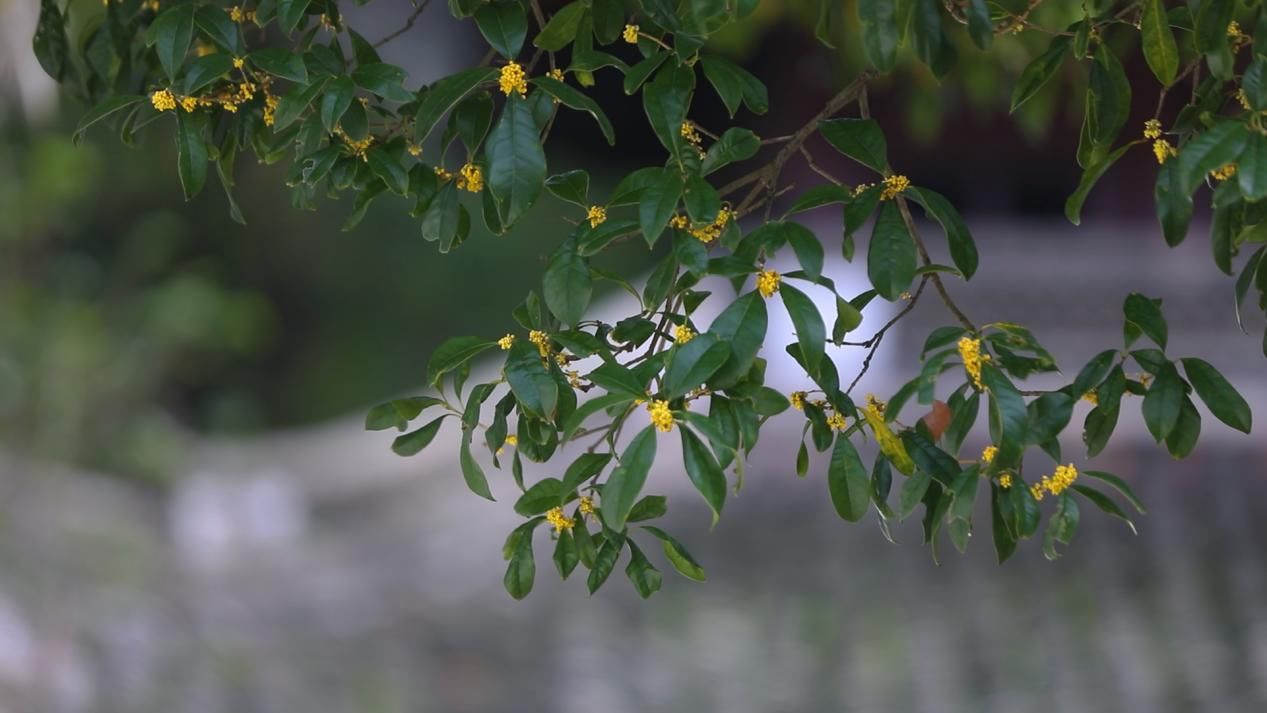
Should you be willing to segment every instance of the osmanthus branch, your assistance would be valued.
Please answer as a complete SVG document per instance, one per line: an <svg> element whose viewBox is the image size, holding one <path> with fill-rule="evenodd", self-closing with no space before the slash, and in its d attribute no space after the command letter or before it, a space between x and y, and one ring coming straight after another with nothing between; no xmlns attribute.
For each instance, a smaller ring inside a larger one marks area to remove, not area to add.
<svg viewBox="0 0 1267 713"><path fill-rule="evenodd" d="M923 276L916 291L912 296L907 305L886 323L870 338L863 342L843 342L842 344L867 348L868 352L858 373L845 391L846 396L850 394L869 369L873 358L877 352L884 337L890 329L913 310L931 278L937 276L933 273Z"/></svg>
<svg viewBox="0 0 1267 713"><path fill-rule="evenodd" d="M404 25L400 28L372 44L373 48L378 48L388 43L409 31L414 25L420 16L428 6L431 0L422 0L408 17Z"/></svg>
<svg viewBox="0 0 1267 713"><path fill-rule="evenodd" d="M912 238L918 250L922 264L927 267L932 264L931 258L923 241L919 234L909 209L909 205L905 198L899 195L895 201L906 227ZM947 309L965 328L974 333L978 331L976 326L957 305L949 295L939 274L934 272L927 275L933 284Z"/></svg>

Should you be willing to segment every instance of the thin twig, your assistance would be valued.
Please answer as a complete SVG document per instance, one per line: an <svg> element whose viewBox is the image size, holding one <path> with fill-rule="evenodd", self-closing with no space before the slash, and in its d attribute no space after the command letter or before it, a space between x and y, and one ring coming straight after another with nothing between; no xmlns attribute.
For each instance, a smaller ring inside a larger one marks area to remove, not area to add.
<svg viewBox="0 0 1267 713"><path fill-rule="evenodd" d="M388 43L407 32L412 28L419 17L428 6L431 0L423 0L415 8L406 21L404 26L379 40L372 45L374 48L378 48Z"/></svg>
<svg viewBox="0 0 1267 713"><path fill-rule="evenodd" d="M930 275L925 275L921 280L915 293L911 298L908 304L884 325L869 339L860 345L869 347L869 351L864 359L863 364L859 372L852 381L844 394L849 395L869 369L873 358L877 352L884 337L892 327L914 309L928 282Z"/></svg>

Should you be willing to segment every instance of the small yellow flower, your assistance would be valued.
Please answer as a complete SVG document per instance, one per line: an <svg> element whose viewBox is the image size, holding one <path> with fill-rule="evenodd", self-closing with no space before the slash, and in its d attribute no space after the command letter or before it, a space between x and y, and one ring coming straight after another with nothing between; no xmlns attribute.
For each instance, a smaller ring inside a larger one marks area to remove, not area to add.
<svg viewBox="0 0 1267 713"><path fill-rule="evenodd" d="M688 343L696 336L696 332L689 326L685 324L675 326L674 335L674 340L678 345L682 345Z"/></svg>
<svg viewBox="0 0 1267 713"><path fill-rule="evenodd" d="M674 418L669 407L668 401L664 400L652 400L647 405L650 421L659 432L670 432L674 423Z"/></svg>
<svg viewBox="0 0 1267 713"><path fill-rule="evenodd" d="M1043 500L1044 492L1040 484L1035 484L1030 487L1030 491L1031 495L1035 501L1039 501Z"/></svg>
<svg viewBox="0 0 1267 713"><path fill-rule="evenodd" d="M1152 140L1160 138L1162 134L1161 125L1160 121L1156 119L1150 119L1145 122L1143 134L1145 138Z"/></svg>
<svg viewBox="0 0 1267 713"><path fill-rule="evenodd" d="M565 76L563 71L559 68L555 68L547 71L547 76L560 82L564 81Z"/></svg>
<svg viewBox="0 0 1267 713"><path fill-rule="evenodd" d="M504 451L505 447L516 447L518 443L517 435L511 434L506 436L503 447L497 449L496 455L502 455Z"/></svg>
<svg viewBox="0 0 1267 713"><path fill-rule="evenodd" d="M1236 92L1235 97L1244 110L1251 110L1252 108L1249 102L1248 97L1243 88L1238 88Z"/></svg>
<svg viewBox="0 0 1267 713"><path fill-rule="evenodd" d="M479 193L482 189L484 184L483 179L482 172L479 166L471 163L466 163L459 171L459 177L456 185L460 189L475 193Z"/></svg>
<svg viewBox="0 0 1267 713"><path fill-rule="evenodd" d="M240 6L234 5L229 10L229 15L232 22L237 23L242 23L247 18L244 11Z"/></svg>
<svg viewBox="0 0 1267 713"><path fill-rule="evenodd" d="M563 372L567 378L570 387L574 389L581 389L583 386L579 372L574 370L567 370Z"/></svg>
<svg viewBox="0 0 1267 713"><path fill-rule="evenodd" d="M779 288L781 280L781 276L778 272L771 270L762 270L757 276L756 286L759 293L765 298L770 298Z"/></svg>
<svg viewBox="0 0 1267 713"><path fill-rule="evenodd" d="M591 205L588 209L586 219L589 221L591 228L596 228L607 220L607 213L605 207L597 205Z"/></svg>
<svg viewBox="0 0 1267 713"><path fill-rule="evenodd" d="M538 347L541 357L547 357L551 351L550 346L550 341L548 333L540 330L531 330L529 336L529 340Z"/></svg>
<svg viewBox="0 0 1267 713"><path fill-rule="evenodd" d="M674 215L669 221L669 227L680 230L687 230L691 226L689 221L684 215Z"/></svg>
<svg viewBox="0 0 1267 713"><path fill-rule="evenodd" d="M874 186L874 184L862 183L857 185L854 189L852 193L853 196L856 197L860 195L866 191Z"/></svg>
<svg viewBox="0 0 1267 713"><path fill-rule="evenodd" d="M996 446L991 445L986 447L981 454L980 462L987 464L992 463L996 455L998 450Z"/></svg>
<svg viewBox="0 0 1267 713"><path fill-rule="evenodd" d="M560 507L555 507L546 512L546 518L550 525L554 526L556 535L565 530L570 531L575 525L575 519L566 516Z"/></svg>
<svg viewBox="0 0 1267 713"><path fill-rule="evenodd" d="M416 143L411 143L407 146L407 150L410 155L414 157L419 157L423 152L422 146Z"/></svg>
<svg viewBox="0 0 1267 713"><path fill-rule="evenodd" d="M842 431L846 429L847 425L846 419L841 413L834 413L826 418L826 423L829 428L836 431Z"/></svg>
<svg viewBox="0 0 1267 713"><path fill-rule="evenodd" d="M266 93L265 100L265 104L263 114L263 119L266 126L273 126L275 122L276 112L280 100L277 96Z"/></svg>
<svg viewBox="0 0 1267 713"><path fill-rule="evenodd" d="M516 62L512 60L502 67L499 78L499 86L501 91L508 96L517 92L522 96L526 96L528 90L526 82L526 75L522 67Z"/></svg>
<svg viewBox="0 0 1267 713"><path fill-rule="evenodd" d="M1096 391L1092 390L1082 395L1081 399L1093 405L1098 405L1098 395Z"/></svg>
<svg viewBox="0 0 1267 713"><path fill-rule="evenodd" d="M909 179L903 175L893 175L885 178L883 182L885 186L881 194L881 200L891 200L906 190L910 185Z"/></svg>
<svg viewBox="0 0 1267 713"><path fill-rule="evenodd" d="M990 360L990 355L980 353L980 340L965 336L958 341L958 349L964 365L965 370L978 389L984 389L981 377L982 365Z"/></svg>
<svg viewBox="0 0 1267 713"><path fill-rule="evenodd" d="M515 334L508 333L498 340L497 343L501 350L505 351L510 349L516 340Z"/></svg>
<svg viewBox="0 0 1267 713"><path fill-rule="evenodd" d="M1237 163L1228 163L1210 172L1210 176L1217 181L1224 181L1234 176L1237 172Z"/></svg>
<svg viewBox="0 0 1267 713"><path fill-rule="evenodd" d="M232 60L232 64L235 69L243 69L245 64L245 59L241 57L234 57Z"/></svg>
<svg viewBox="0 0 1267 713"><path fill-rule="evenodd" d="M591 516L595 514L595 509L592 498L589 496L582 496L579 500L578 509L580 514L584 516Z"/></svg>
<svg viewBox="0 0 1267 713"><path fill-rule="evenodd" d="M145 9L151 12L157 13L160 8L160 0L145 0L142 4Z"/></svg>
<svg viewBox="0 0 1267 713"><path fill-rule="evenodd" d="M1177 151L1166 139L1158 139L1153 142L1153 152L1159 164L1164 164L1166 160L1177 155Z"/></svg>
<svg viewBox="0 0 1267 713"><path fill-rule="evenodd" d="M794 391L789 396L792 407L798 410L803 410L805 404L806 392L802 391Z"/></svg>
<svg viewBox="0 0 1267 713"><path fill-rule="evenodd" d="M173 93L168 88L153 92L150 96L151 102L154 108L160 112L165 111L175 110L177 106L177 101Z"/></svg>
<svg viewBox="0 0 1267 713"><path fill-rule="evenodd" d="M686 139L688 143L697 146L702 143L702 138L695 124L691 120L686 120L681 125L679 131L681 136Z"/></svg>
<svg viewBox="0 0 1267 713"><path fill-rule="evenodd" d="M911 292L907 291L903 291L899 296L899 299L906 301L910 301L913 297Z"/></svg>
<svg viewBox="0 0 1267 713"><path fill-rule="evenodd" d="M639 30L639 25L627 24L624 28L622 34L623 40L627 43L636 44L638 40Z"/></svg>
<svg viewBox="0 0 1267 713"><path fill-rule="evenodd" d="M191 113L198 107L199 103L198 98L191 96L187 96L180 99L180 107L187 113Z"/></svg>
<svg viewBox="0 0 1267 713"><path fill-rule="evenodd" d="M440 182L447 182L453 179L452 173L440 166L434 168L434 172Z"/></svg>
<svg viewBox="0 0 1267 713"><path fill-rule="evenodd" d="M1041 500L1043 491L1048 492L1053 495L1059 495L1076 481L1078 474L1077 469L1071 464L1058 466L1052 475L1043 477L1039 483L1031 487L1031 494L1034 494L1036 500Z"/></svg>
<svg viewBox="0 0 1267 713"><path fill-rule="evenodd" d="M1002 489L1008 489L1012 486L1013 480L1011 473L1004 473L998 478L999 487Z"/></svg>
<svg viewBox="0 0 1267 713"><path fill-rule="evenodd" d="M560 353L555 354L554 358L557 365L561 366L559 367L565 366L570 362L569 357L564 353L560 352Z"/></svg>

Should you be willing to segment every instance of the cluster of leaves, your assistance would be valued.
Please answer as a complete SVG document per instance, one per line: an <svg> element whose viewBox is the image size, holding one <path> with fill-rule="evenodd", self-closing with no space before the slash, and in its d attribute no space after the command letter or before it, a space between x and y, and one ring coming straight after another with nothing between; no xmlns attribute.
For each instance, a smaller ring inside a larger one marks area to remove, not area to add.
<svg viewBox="0 0 1267 713"><path fill-rule="evenodd" d="M767 89L756 76L708 50L709 37L753 13L756 0L573 0L547 15L535 0L449 0L450 14L474 22L492 49L486 62L412 91L402 69L382 62L374 45L343 24L335 0L264 0L247 8L200 0L112 0L81 26L77 52L69 50L67 17L54 0L45 0L34 48L46 70L99 100L80 127L114 121L126 141L166 114L175 116L181 182L190 196L201 188L211 162L229 190L235 153L249 148L266 163L294 155L288 177L297 206L309 206L319 191L354 193L353 226L376 196L390 192L409 198L424 235L446 253L468 238L474 208L494 234L511 230L547 191L575 207L576 227L552 249L541 285L514 312L521 335L451 338L432 355L427 374L437 394L394 401L372 409L366 427L403 431L391 447L406 457L427 448L449 417L461 428L460 471L473 493L493 498L480 450L500 469L506 451L524 522L506 540L506 589L517 598L530 592L535 576L533 534L544 522L553 527L554 563L564 579L584 564L591 593L605 582L628 549L627 575L643 597L659 589L661 576L634 538L659 543L669 563L688 579L704 579L703 570L677 539L647 522L666 513L667 499L643 492L663 434L677 430L685 471L716 521L767 421L795 406L805 419L795 470L808 474L811 449L828 454L827 492L841 518L857 522L874 508L884 531L923 504L923 538L935 548L943 530L960 551L966 547L981 486L987 483L994 545L1001 562L1042 527L1044 493L1054 495L1042 540L1049 557L1072 538L1079 520L1079 498L1129 522L1125 509L1067 465L1050 478L1025 478L1042 460L1063 461L1059 439L1081 397L1095 402L1082 428L1089 457L1102 450L1114 430L1124 395L1139 394L1151 435L1177 457L1191 452L1201 426L1192 391L1227 425L1249 431L1249 407L1213 366L1196 359L1170 360L1159 302L1134 294L1125 301L1125 345L1095 356L1068 385L1046 391L1021 390L1016 383L1059 370L1030 330L1003 322L978 327L953 301L943 280L972 278L979 258L968 227L948 199L892 171L882 128L867 116L867 82L892 69L903 46L940 77L953 71L958 25L984 50L1006 32L1051 32L1051 47L1024 70L1015 88L1014 108L1034 96L1070 56L1088 64L1086 119L1078 157L1087 174L1068 204L1074 222L1093 183L1139 138L1114 149L1127 121L1131 92L1119 55L1136 39L1160 81L1158 119L1172 85L1191 76L1195 90L1171 124L1158 181L1158 208L1168 242L1182 241L1192 213L1192 194L1215 173L1215 261L1227 272L1240 245L1261 240L1257 202L1267 191L1259 92L1260 60L1243 52L1253 38L1228 26L1248 9L1231 0L1080 3L1086 16L1066 30L1051 31L1032 20L1040 2L857 1L858 39L873 70L863 72L793 134L764 141L742 125L711 132L689 120L694 104L714 94L731 116L768 111ZM586 93L600 71L640 98L647 122L666 152L664 161L633 171L601 197L584 170L549 175L545 148L558 110L585 111L610 143L616 140L606 111ZM929 335L919 375L887 400L856 403L852 394L889 328L934 291L956 322ZM842 255L852 261L856 234L871 223L866 256L870 290L843 296L825 271L824 243L793 217L810 209L831 209L843 223ZM781 302L797 332L786 350L805 370L807 389L788 396L765 386L764 346L770 301ZM626 276L594 268L593 257L630 238L669 250L638 290ZM876 183L848 187L818 167L806 142L815 136L876 174ZM596 280L610 281L632 295L638 310L614 323L588 317ZM784 167L802 159L825 179L774 214ZM848 341L875 299L909 304L867 340ZM942 229L952 265L934 263L912 217L910 202ZM498 347L506 353L499 379L467 387L473 358ZM989 456L961 458L963 440L979 419L983 400L992 444ZM1236 284L1238 301L1256 284L1267 308L1267 266L1260 248ZM863 370L845 384L827 346L866 349ZM578 456L557 476L526 483L523 462L547 463L566 451ZM1125 481L1089 469L1081 474L1100 481L1140 507ZM910 399L933 406L929 415L905 425L899 418ZM810 292L834 297L836 315L830 331ZM876 440L880 452L868 469L854 441ZM800 268L779 276L766 265L785 252ZM726 304L707 326L694 317L708 300ZM936 399L944 374L959 375L945 403ZM708 278L732 283L733 295L704 288ZM413 431L408 424L434 408L442 413ZM823 2L825 26L832 24L841 4ZM892 505L893 470L905 478ZM1130 349L1144 335L1160 349ZM1145 373L1127 377L1128 359Z"/></svg>

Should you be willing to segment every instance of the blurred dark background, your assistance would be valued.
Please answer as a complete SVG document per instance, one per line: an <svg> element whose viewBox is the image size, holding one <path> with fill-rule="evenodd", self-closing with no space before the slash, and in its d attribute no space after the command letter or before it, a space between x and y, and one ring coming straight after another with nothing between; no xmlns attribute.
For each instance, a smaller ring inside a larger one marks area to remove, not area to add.
<svg viewBox="0 0 1267 713"><path fill-rule="evenodd" d="M445 438L413 460L392 456L388 437L360 430L367 405L420 390L429 351L452 334L500 335L565 229L563 205L547 197L526 225L502 238L481 231L447 256L422 239L404 204L381 198L356 230L340 232L350 202L324 201L314 213L290 209L283 169L239 162L237 197L249 224L234 224L215 182L192 204L181 201L170 136L157 130L136 150L99 129L78 147L69 138L83 107L59 95L28 54L35 3L0 0L0 712L65 712L646 710L805 711L1259 711L1267 708L1267 606L1262 603L1266 448L1207 417L1204 442L1187 462L1174 462L1152 444L1130 405L1117 442L1093 465L1130 479L1150 507L1137 536L1088 507L1070 556L1049 564L1032 543L1000 569L983 534L964 557L945 551L937 568L909 525L888 545L871 522L847 527L830 512L820 461L805 482L790 475L798 428L790 417L764 435L745 487L714 532L668 454L652 485L675 496L669 524L711 573L702 586L678 579L664 562L665 590L648 602L636 601L619 571L593 600L578 581L557 584L547 551L539 548L537 592L516 604L501 591L501 538L516 524L508 482L495 482L495 506L467 494ZM872 112L888 130L891 162L916 182L945 193L965 214L986 256L977 279L950 287L978 320L1027 323L1071 373L1092 354L1119 343L1121 300L1130 289L1165 298L1176 353L1202 355L1226 373L1262 415L1267 389L1258 341L1236 331L1229 281L1214 270L1201 224L1180 250L1166 250L1151 214L1154 160L1145 146L1118 164L1091 196L1081 229L1064 222L1062 205L1081 175L1074 160L1085 79L1076 65L1010 118L1007 103L1019 70L1047 44L1041 33L1001 37L988 57L958 35L959 64L944 84L910 61L870 93ZM772 113L735 119L766 137L793 131L862 66L847 38L833 52L812 41L817 3L763 1L751 20L714 43L768 84ZM614 72L601 70L592 94L608 108L620 142L611 150L585 115L563 111L553 133L551 172L588 167L598 194L661 151ZM434 3L413 30L382 50L419 84L480 61L481 38ZM922 335L947 319L930 300L888 341L868 389L884 394L915 373ZM345 15L366 37L382 37L403 23L408 2L379 0ZM1152 113L1154 82L1136 48L1126 50L1136 109L1128 135ZM702 88L691 118L718 134L730 121L711 90ZM1033 18L1060 28L1080 14L1079 3L1050 1ZM819 145L815 155L829 172L851 182L871 178ZM633 245L602 259L631 273L656 258ZM828 215L806 217L837 255L840 229ZM801 165L784 175L804 188L820 180ZM840 5L848 33L854 3Z"/></svg>

